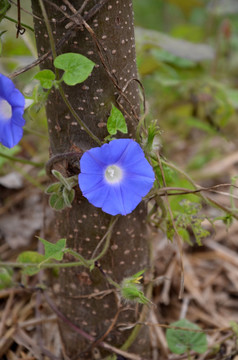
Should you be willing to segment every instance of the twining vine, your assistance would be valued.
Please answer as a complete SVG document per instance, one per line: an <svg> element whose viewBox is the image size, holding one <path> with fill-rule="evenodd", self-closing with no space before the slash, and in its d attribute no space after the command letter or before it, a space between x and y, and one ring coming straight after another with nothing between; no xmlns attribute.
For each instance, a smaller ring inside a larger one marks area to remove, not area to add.
<svg viewBox="0 0 238 360"><path fill-rule="evenodd" d="M125 351L135 339L142 325L151 326L145 319L146 306L152 306L151 297L153 278L146 294L144 294L141 283L145 269L141 269L134 275L124 278L120 284L115 282L113 278L104 273L98 262L108 250L113 230L119 216L131 213L143 198L151 203L151 210L148 216L151 224L160 227L163 221L170 229L169 238L177 240L180 255L181 269L181 283L179 297L183 296L183 239L181 234L195 217L194 234L200 228L203 217L199 217L199 209L186 202L187 217L175 216L170 207L169 196L193 194L198 196L222 210L230 217L238 219L238 214L206 196L205 192L218 192L221 187L235 188L235 184L221 184L206 188L199 186L192 181L189 176L163 158L157 145L157 137L161 134L157 124L148 124L144 113L140 118L124 92L131 81L136 81L144 91L139 79L132 79L121 89L106 60L101 44L92 28L88 25L88 20L95 16L108 1L101 0L82 17L85 1L79 10L75 9L68 0L62 0L72 12L72 16L50 1L50 4L63 14L69 21L66 26L67 32L55 45L50 23L42 0L38 0L40 5L48 33L51 49L31 64L7 76L0 74L1 115L0 120L0 141L7 149L16 146L23 136L23 127L25 123L23 116L25 101L23 96L13 83L12 79L41 63L48 57L53 56L55 71L45 70L39 71L35 77L40 83L45 95L45 102L52 87L59 92L65 104L79 124L98 146L85 152L70 152L53 156L46 164L46 173L56 181L46 189L50 205L54 210L59 211L71 206L74 199L75 187L79 186L83 194L90 203L113 216L107 230L89 260L66 246L66 239L60 239L54 244L39 238L44 247L44 255L31 251L21 253L16 262L0 262L1 267L9 267L21 268L23 275L33 276L42 269L81 266L91 270L97 267L114 290L119 298L129 302L140 303L144 305L139 321L131 325L133 329L132 335L120 350L103 341L110 329L98 340L87 334L70 322L59 311L45 292L46 300L53 310L82 336L106 349L128 358L136 359ZM110 80L119 92L117 102L118 108L112 104L107 123L108 134L102 143L77 114L64 92L62 83L72 86L84 82L92 72L95 64L89 59L79 54L67 53L57 56L57 51L72 35L75 29L83 26L92 37L102 64ZM172 330L191 332L189 340L183 343L183 352L193 350L200 352L196 345L188 347L195 332L202 335L203 353L207 348L207 342L201 329L186 322L183 327L180 322L168 327ZM166 167L179 172L190 182L194 190L166 186ZM69 161L77 160L79 173L67 178L53 168L56 163L64 160ZM136 138L137 142L131 139L116 139L117 133L128 134L127 124L123 113L137 125ZM12 161L27 163L39 168L42 164L11 156L0 151L0 155ZM17 37L23 34L27 27L21 23L20 1L18 1ZM71 255L76 261L60 263L66 254ZM132 116L120 103L119 98L123 98L130 109ZM200 231L197 241L201 246L201 239L208 234ZM172 350L174 333L168 332L168 343L172 342ZM1 15L8 20L6 13L9 7L7 5ZM62 77L59 76L59 69L64 71ZM130 199L125 195L130 190ZM166 202L160 201L163 196ZM143 94L143 102L145 105L145 98ZM118 313L114 319L116 323Z"/></svg>

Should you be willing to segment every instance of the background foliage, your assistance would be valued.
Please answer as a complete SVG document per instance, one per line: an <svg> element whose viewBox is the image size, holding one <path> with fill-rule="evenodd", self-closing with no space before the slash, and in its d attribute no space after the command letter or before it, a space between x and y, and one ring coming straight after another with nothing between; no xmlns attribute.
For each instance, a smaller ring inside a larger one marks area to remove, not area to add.
<svg viewBox="0 0 238 360"><path fill-rule="evenodd" d="M154 165L160 185L174 190L183 188L191 191L196 189L195 183L207 188L220 184L229 183L236 186L237 170L235 166L228 172L228 166L237 149L238 69L238 8L235 0L218 1L200 0L181 1L177 0L134 0L137 49L137 59L139 75L145 89L147 108L145 126L152 137L150 152L157 148L161 151L164 180L157 160L154 157ZM19 174L19 181L24 181L37 189L44 190L45 176L44 164L48 158L48 137L44 105L47 93L42 89L49 87L39 75L35 76L38 70L34 68L22 74L14 80L17 86L30 101L25 116L27 123L24 136L20 144L11 150L0 147L0 184L5 187L4 177L13 171ZM175 233L174 225L182 239L191 247L200 246L221 220L228 228L237 216L237 209L235 201L236 191L231 187L226 188L226 200L218 206L215 200L199 194L181 194L169 196L168 202L172 212L165 211L161 200L157 199L159 206L151 205L149 220L152 226L163 230L169 240L173 241ZM32 16L22 11L22 21L30 27L23 36L15 37L16 30L11 19L16 19L16 9L13 5L7 14L8 18L3 20L0 25L0 49L1 55L0 72L8 74L30 63L37 57L32 28ZM4 268L1 272L1 288L12 285L12 271ZM7 181L9 189L18 189L16 183ZM24 9L30 12L30 1L24 1ZM188 348L185 343L185 350L178 353L195 350L193 344ZM20 158L34 163L22 166ZM203 353L207 350L202 333ZM37 259L39 263L45 260L43 256ZM5 204L7 194L0 200ZM38 272L31 268L27 274ZM174 347L169 344L169 348L172 352ZM175 338L181 333L175 333Z"/></svg>

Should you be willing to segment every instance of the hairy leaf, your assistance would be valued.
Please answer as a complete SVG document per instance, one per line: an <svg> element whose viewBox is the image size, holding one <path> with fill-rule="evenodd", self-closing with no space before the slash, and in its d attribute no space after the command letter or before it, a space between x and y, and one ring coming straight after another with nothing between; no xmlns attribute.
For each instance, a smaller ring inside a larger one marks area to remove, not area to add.
<svg viewBox="0 0 238 360"><path fill-rule="evenodd" d="M204 353L207 349L207 341L206 334L202 332L194 332L190 330L192 329L197 330L201 329L197 325L185 319L182 319L178 321L171 324L170 325L175 327L179 327L188 329L189 330L171 329L167 329L166 334L166 338L169 348L173 353L178 354L182 354L192 350L199 353Z"/></svg>
<svg viewBox="0 0 238 360"><path fill-rule="evenodd" d="M3 289L8 287L11 286L13 281L12 280L12 275L10 271L6 268L5 267L1 267L0 270L0 289Z"/></svg>
<svg viewBox="0 0 238 360"><path fill-rule="evenodd" d="M61 239L59 240L55 243L48 242L48 241L44 239L39 237L39 240L43 243L45 252L44 261L44 262L50 260L50 259L54 259L60 261L64 258L63 257L66 247L66 239Z"/></svg>
<svg viewBox="0 0 238 360"><path fill-rule="evenodd" d="M44 262L44 255L33 251L25 251L18 256L17 261L17 262L24 263L33 263L36 265L31 265L27 266L22 270L23 274L25 274L31 276L39 272L40 270L39 265L43 260Z"/></svg>

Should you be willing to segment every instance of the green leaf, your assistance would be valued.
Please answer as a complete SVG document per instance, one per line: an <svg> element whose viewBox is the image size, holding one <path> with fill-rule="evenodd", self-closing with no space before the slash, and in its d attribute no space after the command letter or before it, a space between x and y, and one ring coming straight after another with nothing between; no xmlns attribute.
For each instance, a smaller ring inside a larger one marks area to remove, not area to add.
<svg viewBox="0 0 238 360"><path fill-rule="evenodd" d="M121 294L124 299L131 301L133 301L144 304L148 304L150 302L149 299L146 298L140 288L137 284L130 283L125 286L122 286L121 290Z"/></svg>
<svg viewBox="0 0 238 360"><path fill-rule="evenodd" d="M8 160L8 159L4 157L4 155L8 156L12 156L15 155L20 152L21 148L19 145L14 146L13 148L9 149L8 148L3 146L4 145L0 145L0 169L4 164L5 163L11 160Z"/></svg>
<svg viewBox="0 0 238 360"><path fill-rule="evenodd" d="M58 211L62 210L66 207L63 196L61 195L63 194L53 193L50 197L49 201L49 205L55 210Z"/></svg>
<svg viewBox="0 0 238 360"><path fill-rule="evenodd" d="M11 6L8 0L0 0L0 21L5 17L6 13L10 8Z"/></svg>
<svg viewBox="0 0 238 360"><path fill-rule="evenodd" d="M178 230L178 234L182 237L183 241L188 243L189 245L193 246L193 244L190 238L189 232L185 229L183 228L179 228Z"/></svg>
<svg viewBox="0 0 238 360"><path fill-rule="evenodd" d="M192 350L198 353L204 353L207 349L207 341L206 334L202 332L194 332L190 330L192 329L197 330L201 329L197 325L185 319L182 319L169 325L176 327L181 327L189 330L171 329L167 329L166 334L166 338L169 348L173 353L178 354L182 354Z"/></svg>
<svg viewBox="0 0 238 360"><path fill-rule="evenodd" d="M71 203L72 203L74 199L75 193L74 189L71 189L70 191L65 188L63 190L62 196L63 195L64 202L67 207L71 207Z"/></svg>
<svg viewBox="0 0 238 360"><path fill-rule="evenodd" d="M121 286L121 294L124 299L131 301L133 301L144 304L149 304L150 300L146 298L141 290L142 288L140 282L143 277L143 272L144 274L145 270L142 270L127 278L123 279Z"/></svg>
<svg viewBox="0 0 238 360"><path fill-rule="evenodd" d="M11 286L13 281L12 280L12 275L8 269L4 267L1 267L0 270L0 290L3 289L4 289Z"/></svg>
<svg viewBox="0 0 238 360"><path fill-rule="evenodd" d="M46 194L57 193L58 193L60 189L62 186L62 184L58 182L56 183L54 183L48 186L48 187L45 191Z"/></svg>
<svg viewBox="0 0 238 360"><path fill-rule="evenodd" d="M0 32L0 56L2 52L2 36L6 31L7 33L7 30L3 30L5 31Z"/></svg>
<svg viewBox="0 0 238 360"><path fill-rule="evenodd" d="M80 54L74 53L66 53L56 57L54 61L54 65L56 68L64 70L63 80L66 84L71 86L84 82L88 77L91 73L95 65L96 64L84 56Z"/></svg>
<svg viewBox="0 0 238 360"><path fill-rule="evenodd" d="M196 128L205 132L209 134L214 135L218 132L217 131L211 124L201 121L199 118L193 117L188 117L184 119L186 125L192 128Z"/></svg>
<svg viewBox="0 0 238 360"><path fill-rule="evenodd" d="M238 323L234 321L230 321L230 323L229 324L232 329L232 330L238 339Z"/></svg>
<svg viewBox="0 0 238 360"><path fill-rule="evenodd" d="M141 278L145 271L145 269L142 270L131 276L132 280L133 281L137 280L135 279Z"/></svg>
<svg viewBox="0 0 238 360"><path fill-rule="evenodd" d="M229 89L224 88L225 93L230 104L236 109L238 109L238 90L236 89L231 89L227 88Z"/></svg>
<svg viewBox="0 0 238 360"><path fill-rule="evenodd" d="M69 190L71 190L71 187L69 183L68 182L68 178L65 178L60 172L56 170L52 170L52 173L61 183L62 184Z"/></svg>
<svg viewBox="0 0 238 360"><path fill-rule="evenodd" d="M46 89L50 89L52 86L55 79L55 74L50 70L43 70L39 72L33 77L38 80L39 80L42 87Z"/></svg>
<svg viewBox="0 0 238 360"><path fill-rule="evenodd" d="M205 217L201 210L201 205L197 203L191 202L189 200L185 199L179 202L179 207L173 212L176 226L179 232L182 228L183 229L191 228L194 236L198 245L201 246L202 244L202 240L210 234L202 225L203 221L204 221ZM170 227L169 225L168 230ZM186 237L185 240L187 240Z"/></svg>
<svg viewBox="0 0 238 360"><path fill-rule="evenodd" d="M118 109L112 104L112 108L107 123L107 129L109 133L109 134L114 135L119 131L126 134L128 131L126 122L124 117L120 110Z"/></svg>
<svg viewBox="0 0 238 360"><path fill-rule="evenodd" d="M233 15L233 17L235 13L238 13L238 5L237 0L224 0L226 1L219 0L221 1L216 1L215 6L214 5L212 2L208 2L208 4L207 8L209 12L210 13L216 16L224 16Z"/></svg>
<svg viewBox="0 0 238 360"><path fill-rule="evenodd" d="M59 240L55 243L48 242L48 241L44 239L39 237L39 240L43 243L45 252L44 260L43 262L53 259L60 261L63 259L63 256L66 249L66 239L61 239Z"/></svg>
<svg viewBox="0 0 238 360"><path fill-rule="evenodd" d="M17 261L17 262L24 263L33 263L36 265L30 265L26 267L22 270L23 274L25 274L31 276L39 272L40 271L39 264L45 259L44 255L33 251L25 251L18 256Z"/></svg>
<svg viewBox="0 0 238 360"><path fill-rule="evenodd" d="M90 268L90 273L93 269L94 271L95 266L94 262L92 265L91 264L89 270Z"/></svg>
<svg viewBox="0 0 238 360"><path fill-rule="evenodd" d="M181 39L177 39L168 35L158 31L145 29L140 27L135 29L138 46L138 51L143 47L147 49L152 48L161 48L167 52L177 57L190 60L196 62L200 62L206 60L210 60L214 59L215 53L213 48L205 44L198 44Z"/></svg>

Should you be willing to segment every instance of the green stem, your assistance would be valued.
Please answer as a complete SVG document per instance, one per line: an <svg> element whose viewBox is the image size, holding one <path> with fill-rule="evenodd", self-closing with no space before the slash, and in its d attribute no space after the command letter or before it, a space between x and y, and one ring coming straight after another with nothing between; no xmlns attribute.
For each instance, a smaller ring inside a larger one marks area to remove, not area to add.
<svg viewBox="0 0 238 360"><path fill-rule="evenodd" d="M18 21L10 17L5 15L4 18L8 20L17 24L18 22ZM28 25L23 23L20 24L25 28L26 28L32 31L33 33L34 31L34 29Z"/></svg>
<svg viewBox="0 0 238 360"><path fill-rule="evenodd" d="M24 131L28 133L33 134L44 139L48 139L48 136L42 133L30 128L26 126L24 126ZM32 117L28 115L31 121L33 119ZM26 118L26 115L23 116Z"/></svg>
<svg viewBox="0 0 238 360"><path fill-rule="evenodd" d="M47 14L45 8L43 1L44 0L39 0L39 2L41 9L43 17L44 17L45 23L47 30L49 38L50 44L50 45L52 52L53 59L55 59L57 56L55 44L51 27ZM57 76L56 77L57 79Z"/></svg>
<svg viewBox="0 0 238 360"><path fill-rule="evenodd" d="M36 167L44 167L44 163L33 162L33 161L28 160L16 157L9 155L6 154L0 151L0 157L2 157L15 162L19 162L25 164L32 165Z"/></svg>
<svg viewBox="0 0 238 360"><path fill-rule="evenodd" d="M138 336L139 333L142 325L140 324L139 324L134 327L134 328L125 342L121 347L120 349L123 350L127 350L135 341ZM143 305L141 313L139 318L138 323L142 323L145 321L147 314L148 310L148 306L147 305ZM145 295L147 299L151 299L152 297L153 285L153 281L152 281L148 284L147 288L146 293ZM154 269L153 258L153 249L151 243L149 248L150 252L151 274L152 274ZM108 360L112 360L109 358L105 359Z"/></svg>
<svg viewBox="0 0 238 360"><path fill-rule="evenodd" d="M187 354L188 360L192 360L192 357L189 349L188 348Z"/></svg>
<svg viewBox="0 0 238 360"><path fill-rule="evenodd" d="M120 349L122 350L126 350L133 344L136 339L138 335L142 325L136 325L132 331L130 335L123 345L122 345ZM141 323L143 323L144 322L148 311L148 307L147 305L143 305L142 311L139 318L138 322ZM147 289L146 293L146 297L151 300L153 285L152 281L150 284L149 283Z"/></svg>
<svg viewBox="0 0 238 360"><path fill-rule="evenodd" d="M68 108L71 113L79 124L95 142L101 146L101 142L97 136L93 134L93 133L82 120L81 120L76 112L65 95L64 91L60 83L60 79L58 69L56 68L55 70L56 78L59 82L57 84L58 89L61 95L64 102ZM39 1L46 26L49 36L50 45L52 52L53 59L55 59L57 56L54 40L54 39L50 24L44 5L42 0L39 0Z"/></svg>
<svg viewBox="0 0 238 360"><path fill-rule="evenodd" d="M80 260L80 261L82 264L83 265L88 268L89 268L92 263L90 260L86 260L83 256L71 249L68 249L67 252L68 253L75 257L76 259Z"/></svg>
<svg viewBox="0 0 238 360"><path fill-rule="evenodd" d="M197 185L196 184L188 174L184 172L184 171L173 164L166 161L161 158L161 162L162 164L167 166L183 175L193 186L196 190L197 189Z"/></svg>
<svg viewBox="0 0 238 360"><path fill-rule="evenodd" d="M59 85L58 88L64 102L68 108L71 113L74 117L78 123L87 133L97 144L101 146L101 142L97 136L93 134L93 133L87 126L80 118L65 95L65 94L61 85Z"/></svg>
<svg viewBox="0 0 238 360"><path fill-rule="evenodd" d="M142 325L138 323L134 328L125 342L121 347L120 349L123 350L127 350L135 341L138 336L139 333ZM148 306L147 305L143 305L141 313L138 322L142 324L145 320L147 315L148 310ZM153 285L153 281L151 281L148 285L147 287L146 294L145 293L146 298L151 299L152 297ZM153 252L153 248L150 241L149 251L150 249L150 258L151 270L151 274L152 274L154 269L153 258L154 257ZM114 360L114 358L107 357L106 360Z"/></svg>
<svg viewBox="0 0 238 360"><path fill-rule="evenodd" d="M107 231L103 237L100 241L99 244L94 251L92 256L90 260L87 260L83 258L80 254L71 249L69 249L66 251L75 257L75 258L80 260L84 265L84 266L88 268L105 255L109 247L113 228L118 219L118 217L116 217L111 220ZM95 255L97 250L100 246L100 244L106 239L104 246L101 252L96 256ZM111 284L115 285L116 283L112 282L114 281L112 280Z"/></svg>
<svg viewBox="0 0 238 360"><path fill-rule="evenodd" d="M233 197L234 190L233 186L234 186L236 181L236 177L234 178L232 178L232 186L230 188L230 196L231 208L232 210L236 210L235 201Z"/></svg>
<svg viewBox="0 0 238 360"><path fill-rule="evenodd" d="M139 144L140 142L140 131L145 119L145 114L142 116L141 116L136 129L136 139Z"/></svg>
<svg viewBox="0 0 238 360"><path fill-rule="evenodd" d="M196 195L204 200L206 203L210 203L214 205L218 208L226 213L230 214L233 217L238 220L238 215L237 215L232 211L222 205L218 203L214 200L209 197L204 195L200 193L194 193L194 195ZM184 172L184 171L173 164L170 163L162 159L161 158L161 163L173 169L183 175L190 183L195 189L199 189L198 188L197 184L193 181L189 175Z"/></svg>
<svg viewBox="0 0 238 360"><path fill-rule="evenodd" d="M37 178L30 175L20 167L14 164L13 166L12 164L13 169L14 169L18 172L28 181L34 186L38 188L42 191L44 192L46 187L42 186L42 184L35 179Z"/></svg>
<svg viewBox="0 0 238 360"><path fill-rule="evenodd" d="M108 282L116 288L119 289L121 289L121 286L113 280L112 281L111 277L107 276L106 278Z"/></svg>
<svg viewBox="0 0 238 360"><path fill-rule="evenodd" d="M110 242L111 237L112 235L112 231L118 219L118 216L114 217L116 218L112 218L109 224L108 230L107 231L103 237L98 244L94 251L90 260L94 262L98 260L105 254L108 249ZM97 251L100 246L105 239L106 239L105 245L104 246L100 254L95 257Z"/></svg>
<svg viewBox="0 0 238 360"><path fill-rule="evenodd" d="M80 261L78 262L59 263L42 263L44 264L40 265L40 268L63 268L68 267L83 266L84 264ZM0 262L0 267L9 267L7 266L14 268L25 268L29 266L35 266L33 267L39 266L39 263L30 263L12 262Z"/></svg>

